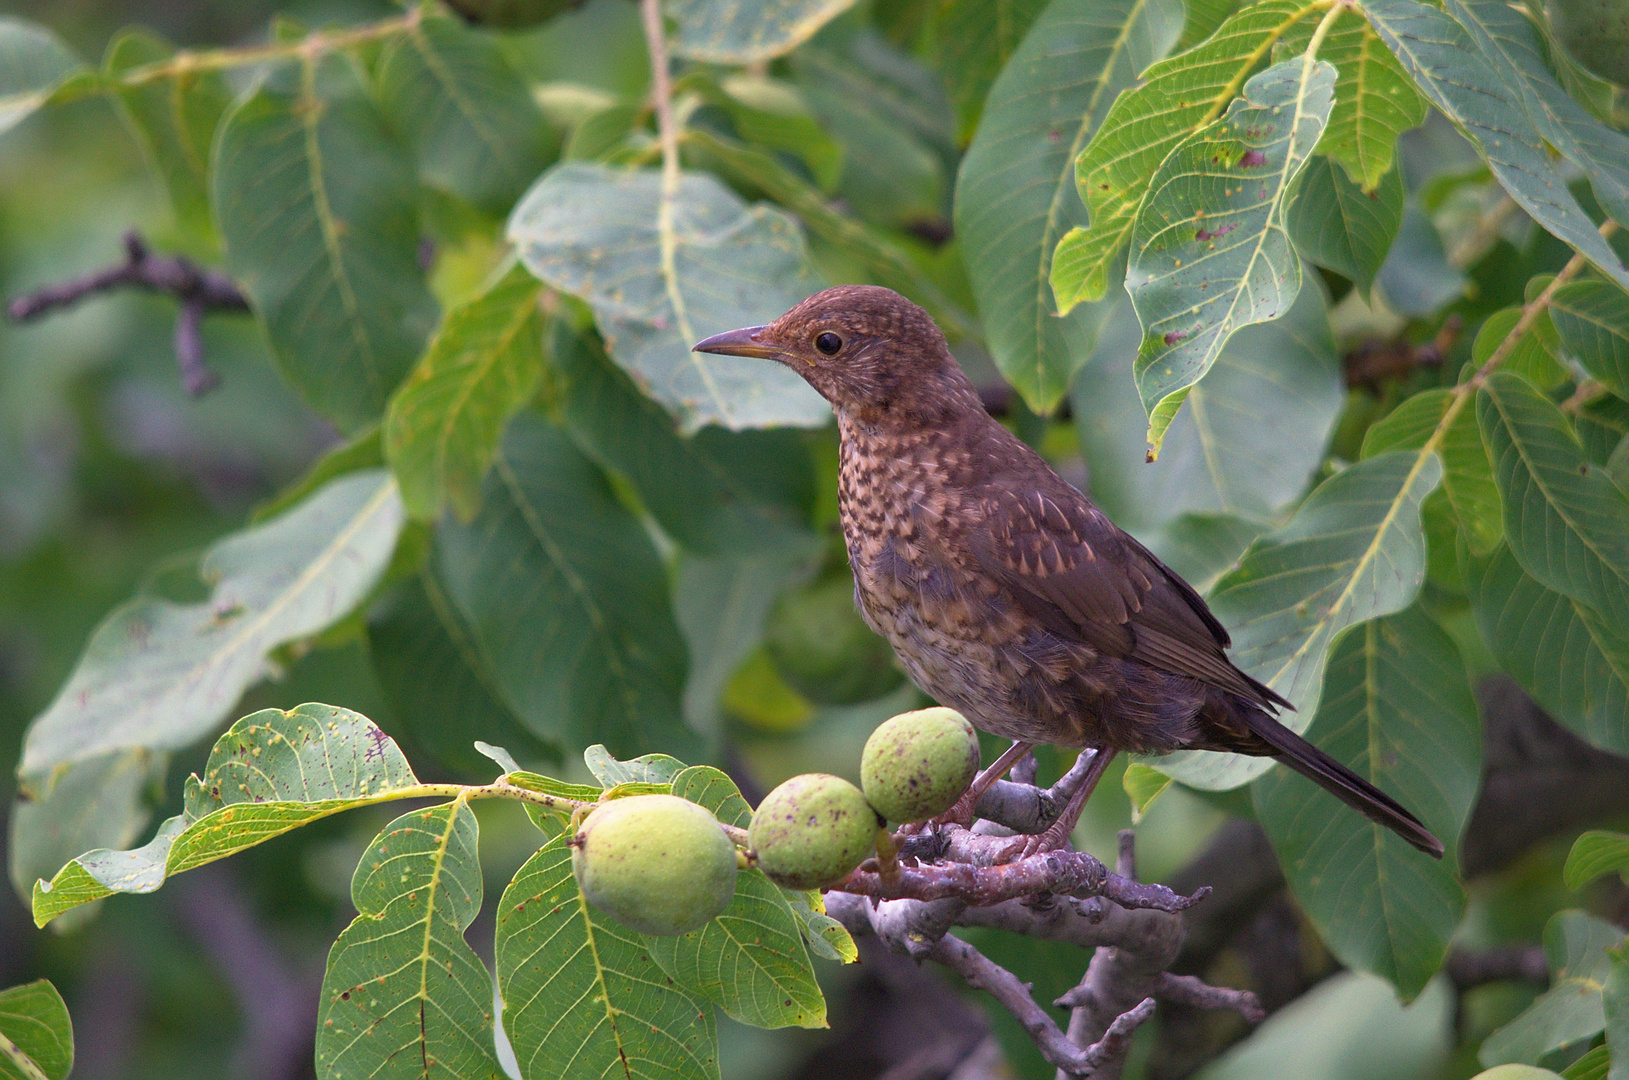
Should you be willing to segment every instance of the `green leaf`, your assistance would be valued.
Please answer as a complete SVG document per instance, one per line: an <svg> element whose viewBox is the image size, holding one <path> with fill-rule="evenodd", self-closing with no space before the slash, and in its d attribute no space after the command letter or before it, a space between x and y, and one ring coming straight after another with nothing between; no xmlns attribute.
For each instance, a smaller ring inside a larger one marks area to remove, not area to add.
<svg viewBox="0 0 1629 1080"><path fill-rule="evenodd" d="M1400 171L1394 168L1381 176L1375 189L1367 194L1338 168L1335 161L1320 154L1307 165L1286 214L1286 226L1296 250L1304 257L1349 279L1367 296L1402 224L1405 196Z"/></svg>
<svg viewBox="0 0 1629 1080"><path fill-rule="evenodd" d="M1223 575L1234 569L1247 549L1266 529L1260 523L1226 515L1185 514L1171 520L1158 533L1148 534L1142 538L1147 546L1171 569L1202 593L1208 592Z"/></svg>
<svg viewBox="0 0 1629 1080"><path fill-rule="evenodd" d="M1599 1034L1605 1025L1601 991L1611 969L1609 950L1624 942L1623 930L1578 910L1560 911L1549 920L1544 932L1544 943L1552 974L1551 986L1528 1009L1486 1038L1477 1057L1485 1067L1508 1062L1536 1064L1545 1054Z"/></svg>
<svg viewBox="0 0 1629 1080"><path fill-rule="evenodd" d="M436 312L420 266L415 180L409 159L340 56L302 63L296 92L286 92L268 81L237 103L224 119L215 148L212 200L225 246L226 269L248 295L283 372L309 402L347 430L357 427L380 414L390 393L416 360Z"/></svg>
<svg viewBox="0 0 1629 1080"><path fill-rule="evenodd" d="M524 728L505 704L467 624L429 569L400 585L386 601L370 611L367 638L368 651L376 678L415 756L427 753L466 776L483 776L487 761L472 744L476 736L497 742L530 760L561 757L559 748L544 744Z"/></svg>
<svg viewBox="0 0 1629 1080"><path fill-rule="evenodd" d="M674 776L686 767L682 761L667 754L654 753L623 761L616 758L602 745L596 744L585 749L583 755L585 764L593 776L608 788L629 784L646 784L669 785Z"/></svg>
<svg viewBox="0 0 1629 1080"><path fill-rule="evenodd" d="M1365 193L1375 192L1392 167L1400 135L1424 122L1429 106L1374 30L1353 7L1340 14L1322 42L1317 58L1335 65L1339 72L1334 92L1335 102L1318 151L1341 163L1350 181ZM1305 18L1287 29L1280 47L1285 57L1301 54L1310 46L1316 24Z"/></svg>
<svg viewBox="0 0 1629 1080"><path fill-rule="evenodd" d="M1444 462L1443 489L1473 553L1486 554L1499 545L1504 533L1502 501L1493 477L1492 467L1472 410L1462 404L1456 406L1456 392L1447 388L1432 388L1412 395L1366 432L1361 456L1366 458L1393 450L1422 448L1435 437L1446 419L1447 423L1435 447ZM1452 419L1448 419L1449 409L1455 410Z"/></svg>
<svg viewBox="0 0 1629 1080"><path fill-rule="evenodd" d="M550 840L522 867L504 893L497 910L496 962L504 1025L524 1080L554 1080L558 1077L635 1075L644 1080L717 1080L717 1034L711 1011L672 984L650 956L647 940L590 907L580 893L572 871L565 834Z"/></svg>
<svg viewBox="0 0 1629 1080"><path fill-rule="evenodd" d="M430 15L411 24L388 40L376 74L380 105L406 137L418 157L420 173L429 184L457 194L489 213L503 214L559 151L560 137L538 108L525 81L511 64L497 38L467 28L460 20Z"/></svg>
<svg viewBox="0 0 1629 1080"><path fill-rule="evenodd" d="M691 552L707 554L784 551L808 543L817 482L802 432L790 429L733 432L711 426L687 437L678 432L673 417L640 392L593 341L556 322L548 350L569 391L563 410L564 424L591 458L630 480L645 507L666 532Z"/></svg>
<svg viewBox="0 0 1629 1080"><path fill-rule="evenodd" d="M679 561L674 590L675 614L692 659L683 699L684 718L695 729L713 737L721 731L723 718L719 702L725 687L747 656L762 643L767 616L783 592L808 580L817 568L824 547L811 535L804 544L758 553L707 558L685 557Z"/></svg>
<svg viewBox="0 0 1629 1080"><path fill-rule="evenodd" d="M1629 624L1629 496L1588 463L1577 440L1559 409L1514 374L1495 372L1478 394L1478 416L1505 506L1505 528L1511 550L1526 571L1545 586L1586 604L1620 626Z"/></svg>
<svg viewBox="0 0 1629 1080"><path fill-rule="evenodd" d="M477 297L449 311L421 360L390 401L383 428L385 451L402 487L402 499L413 516L433 520L447 503L466 522L478 509L482 480L508 419L532 397L547 366L543 351L544 322L539 306L545 288L523 268L515 264Z"/></svg>
<svg viewBox="0 0 1629 1080"><path fill-rule="evenodd" d="M183 813L164 821L151 843L132 851L94 850L74 858L49 881L34 884L33 913L38 926L79 905L117 893L147 893L157 890L168 877L227 856L324 817L361 805L398 798L418 787L418 781L394 742L366 718L347 709L308 703L290 711L266 709L240 719L215 743L201 778L195 774L186 781Z"/></svg>
<svg viewBox="0 0 1629 1080"><path fill-rule="evenodd" d="M754 869L738 874L735 896L727 910L698 930L680 936L645 939L653 959L689 994L718 1005L729 1017L757 1027L774 1028L794 1025L809 1028L827 1027L826 1006L795 917L783 891ZM672 793L710 809L723 823L745 828L751 822L752 810L727 774L709 766L692 766L673 776Z"/></svg>
<svg viewBox="0 0 1629 1080"><path fill-rule="evenodd" d="M1150 453L1157 458L1169 425L1187 390L1207 372L1229 337L1244 325L1272 320L1289 308L1301 286L1301 266L1284 230L1284 200L1322 133L1330 112L1336 71L1330 64L1293 58L1252 77L1224 117L1179 142L1154 172L1133 230L1126 282L1144 332L1133 369L1149 422Z"/></svg>
<svg viewBox="0 0 1629 1080"><path fill-rule="evenodd" d="M485 485L480 514L469 524L443 519L437 531L439 570L509 705L538 738L570 748L603 741L619 752L646 747L690 749L693 738L679 720L679 696L685 668L684 648L668 602L666 574L642 524L617 501L605 477L561 432L534 414L522 413L512 421Z"/></svg>
<svg viewBox="0 0 1629 1080"><path fill-rule="evenodd" d="M1608 1048L1604 1045L1599 1045L1577 1059L1560 1074L1563 1080L1610 1080L1609 1073L1610 1062ZM1500 1066L1507 1069L1530 1068L1526 1066Z"/></svg>
<svg viewBox="0 0 1629 1080"><path fill-rule="evenodd" d="M1528 121L1520 94L1507 85L1487 57L1481 54L1467 29L1451 16L1418 0L1366 0L1362 10L1424 95L1472 140L1507 193L1543 227L1586 257L1595 267L1629 288L1629 271L1597 232L1595 225L1569 191L1567 178L1547 152L1543 139Z"/></svg>
<svg viewBox="0 0 1629 1080"><path fill-rule="evenodd" d="M1089 211L1091 226L1066 234L1053 258L1051 280L1060 312L1068 312L1076 302L1100 299L1107 289L1109 267L1128 241L1156 169L1178 143L1216 121L1232 103L1244 79L1258 66L1271 44L1301 20L1315 13L1314 7L1295 0L1266 0L1229 17L1211 38L1193 49L1153 64L1144 72L1142 85L1120 95L1076 163L1077 188Z"/></svg>
<svg viewBox="0 0 1629 1080"><path fill-rule="evenodd" d="M1569 852L1563 871L1563 878L1568 888L1577 891L1595 878L1614 871L1620 874L1629 873L1629 834L1593 830L1581 834Z"/></svg>
<svg viewBox="0 0 1629 1080"><path fill-rule="evenodd" d="M1561 1080L1561 1075L1550 1070L1534 1066L1518 1064L1506 1064L1477 1074L1472 1080Z"/></svg>
<svg viewBox="0 0 1629 1080"><path fill-rule="evenodd" d="M812 37L824 24L853 5L854 0L778 0L744 5L733 0L668 0L664 13L678 25L669 47L677 55L710 63L742 65L759 63L785 54Z"/></svg>
<svg viewBox="0 0 1629 1080"><path fill-rule="evenodd" d="M170 750L187 746L223 719L245 689L265 677L272 648L316 634L351 612L373 587L388 563L404 519L396 484L383 472L369 471L335 479L293 510L219 541L201 560L200 576L213 587L209 601L185 605L154 597L140 597L116 609L94 632L81 659L51 706L30 724L19 769L27 784L40 795L50 790L52 770L116 750L139 748Z"/></svg>
<svg viewBox="0 0 1629 1080"><path fill-rule="evenodd" d="M1519 101L1530 127L1550 146L1579 167L1602 205L1619 221L1629 221L1629 137L1603 124L1561 85L1545 59L1543 43L1526 13L1498 0L1445 0L1446 11L1466 30L1489 68L1498 75Z"/></svg>
<svg viewBox="0 0 1629 1080"><path fill-rule="evenodd" d="M1343 634L1330 653L1323 697L1305 736L1325 751L1408 806L1454 852L1480 785L1482 749L1480 719L1463 663L1451 638L1415 607L1398 614L1367 622ZM1279 767L1257 782L1254 793L1257 810L1296 897L1333 951L1346 965L1387 978L1406 1002L1417 996L1440 967L1465 907L1465 892L1456 880L1454 858L1436 861L1417 852L1390 830L1367 820L1288 769Z"/></svg>
<svg viewBox="0 0 1629 1080"><path fill-rule="evenodd" d="M1188 405L1170 425L1159 461L1148 464L1141 450L1143 415L1125 359L1137 342L1138 328L1126 305L1121 305L1105 326L1098 348L1071 388L1077 431L1090 464L1093 495L1118 523L1134 531L1154 529L1185 513L1222 514L1267 521L1304 493L1328 443L1346 398L1339 360L1329 328L1327 299L1320 285L1305 289L1282 319L1244 328L1225 347L1206 377L1189 392ZM1282 424L1284 416L1295 416L1295 424Z"/></svg>
<svg viewBox="0 0 1629 1080"><path fill-rule="evenodd" d="M1144 763L1134 761L1127 765L1122 781L1122 786L1131 802L1132 825L1137 825L1154 801L1174 782L1171 777Z"/></svg>
<svg viewBox="0 0 1629 1080"><path fill-rule="evenodd" d="M124 77L145 66L172 60L176 54L172 44L142 28L123 31L110 45L103 65L113 94L131 128L166 187L177 222L188 232L210 228L208 173L212 141L233 96L219 72L199 67L175 67L163 77L126 81Z"/></svg>
<svg viewBox="0 0 1629 1080"><path fill-rule="evenodd" d="M1409 607L1424 580L1426 552L1419 507L1441 479L1441 463L1435 454L1396 452L1358 462L1320 484L1285 527L1256 541L1235 570L1222 578L1210 599L1212 610L1233 635L1233 662L1293 701L1298 711L1280 718L1293 730L1304 730L1317 709L1330 645L1344 628ZM1153 765L1192 786L1222 791L1249 781L1270 768L1271 759L1185 751L1154 760Z"/></svg>
<svg viewBox="0 0 1629 1080"><path fill-rule="evenodd" d="M8 1080L64 1080L73 1065L74 1049L71 1017L61 995L49 980L40 980L0 990L0 1076Z"/></svg>
<svg viewBox="0 0 1629 1080"><path fill-rule="evenodd" d="M1550 354L1557 337L1547 311L1541 311L1530 330L1521 337L1499 365L1501 371L1512 373L1545 390L1555 389L1570 379L1570 373ZM1525 310L1520 306L1511 306L1496 311L1483 321L1473 342L1471 363L1479 368L1486 364L1495 352L1512 333ZM1552 343L1548 348L1546 338Z"/></svg>
<svg viewBox="0 0 1629 1080"><path fill-rule="evenodd" d="M769 321L818 288L795 223L767 206L748 207L712 176L683 173L667 199L659 172L629 172L574 162L552 168L526 194L510 219L508 234L528 268L542 280L589 303L611 354L646 392L678 416L686 432L714 422L731 428L822 424L829 415L824 402L791 370L764 360L693 353L689 347L709 334Z"/></svg>
<svg viewBox="0 0 1629 1080"><path fill-rule="evenodd" d="M1064 394L1076 369L1089 356L1103 311L1078 309L1060 318L1053 302L1049 277L1049 255L1063 233L1086 223L1085 208L1074 192L1073 163L1121 89L1133 85L1138 73L1170 48L1180 26L1181 10L1176 0L1056 0L1047 7L991 89L980 126L960 165L955 196L955 229L983 319L985 339L997 367L1036 413L1049 413Z"/></svg>
<svg viewBox="0 0 1629 1080"><path fill-rule="evenodd" d="M1629 1066L1629 949L1622 944L1609 951L1610 967L1602 994L1602 1000L1605 1023L1605 1042L1614 1063L1609 1080L1619 1080Z"/></svg>
<svg viewBox="0 0 1629 1080"><path fill-rule="evenodd" d="M1385 261L1378 272L1377 283L1389 307L1403 315L1419 318L1432 317L1445 306L1465 294L1471 285L1470 277L1450 263L1440 235L1432 221L1414 201L1406 202L1399 232Z"/></svg>
<svg viewBox="0 0 1629 1080"><path fill-rule="evenodd" d="M1629 297L1621 290L1601 281L1577 281L1564 285L1553 293L1549 311L1562 345L1598 380L1620 398L1629 398Z"/></svg>
<svg viewBox="0 0 1629 1080"><path fill-rule="evenodd" d="M0 133L10 129L48 100L54 90L74 74L84 69L84 65L52 31L35 23L12 17L0 17Z"/></svg>
<svg viewBox="0 0 1629 1080"><path fill-rule="evenodd" d="M971 140L991 88L1041 12L1049 5L1046 0L944 0L928 8L926 14L931 22L924 36L930 41L934 65L946 83L957 115L957 143L963 146Z"/></svg>
<svg viewBox="0 0 1629 1080"><path fill-rule="evenodd" d="M716 84L708 80L696 79L691 82L709 101L727 111L737 133L749 143L789 154L801 160L824 193L833 191L842 175L843 150L825 130L794 84L765 75L742 72L725 76Z"/></svg>
<svg viewBox="0 0 1629 1080"><path fill-rule="evenodd" d="M418 1077L503 1078L494 1050L491 975L462 935L481 908L483 890L475 816L466 802L456 801L407 813L386 826L369 844L352 879L352 897L359 914L337 939L329 955L320 997L315 1056L318 1073L328 1076L379 1076L402 1071L407 1062Z"/></svg>
<svg viewBox="0 0 1629 1080"><path fill-rule="evenodd" d="M846 964L859 963L858 948L843 924L825 914L823 906L818 912L810 906L809 899L819 900L819 893L804 893L789 897L790 907L800 922L805 941L811 951L825 959Z"/></svg>
<svg viewBox="0 0 1629 1080"><path fill-rule="evenodd" d="M1508 547L1500 547L1488 561L1471 559L1465 575L1475 620L1482 636L1502 668L1562 724L1592 744L1618 754L1629 754L1629 643L1619 626L1611 623L1586 604L1549 589L1525 573Z"/></svg>

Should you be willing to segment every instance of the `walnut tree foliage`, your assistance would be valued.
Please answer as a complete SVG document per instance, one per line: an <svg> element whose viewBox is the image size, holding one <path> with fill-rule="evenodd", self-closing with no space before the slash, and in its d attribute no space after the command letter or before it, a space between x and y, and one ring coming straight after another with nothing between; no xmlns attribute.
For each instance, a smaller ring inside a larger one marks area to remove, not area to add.
<svg viewBox="0 0 1629 1080"><path fill-rule="evenodd" d="M350 889L357 915L332 944L315 1024L317 1074L500 1076L511 1052L522 1076L719 1076L717 1012L760 1028L827 1024L820 967L854 959L854 942L818 901L747 871L726 914L680 939L645 938L585 904L566 849L570 808L612 792L672 791L744 828L752 809L721 765L742 724L788 730L868 706L877 719L914 700L849 608L834 523L830 412L794 372L761 361L689 352L699 338L771 318L827 284L874 281L925 305L981 384L1010 387L1012 422L1066 469L1085 464L1093 499L1199 588L1232 635L1235 662L1295 703L1285 722L1408 805L1449 848L1438 864L1265 759L1194 752L1132 763L1123 783L1139 814L1175 784L1262 822L1296 901L1337 961L1429 1006L1452 939L1500 940L1469 901L1457 854L1484 773L1475 680L1499 671L1592 747L1629 756L1629 102L1560 46L1542 6L1494 0L1011 0L536 3L473 22L436 3L408 4L374 20L306 28L280 19L253 43L189 50L132 27L92 63L39 24L0 16L0 132L96 101L115 107L167 202L170 234L241 288L260 338L252 351L335 436L326 454L239 527L158 559L149 585L105 615L20 746L8 868L40 924L358 807L415 799L369 843ZM1542 933L1554 985L1457 1047L1457 1075L1629 1076L1629 968L1620 927L1557 902ZM391 716L378 724L340 702L248 712L240 703L296 658L346 647L367 658ZM0 995L0 1075L64 1075L73 1050L60 997L32 982ZM477 806L499 798L527 805L535 850L497 898L488 951L465 938L484 903ZM1569 890L1629 867L1622 833L1586 833L1564 868ZM150 822L167 762L215 741L171 818ZM1423 1061L1456 1049L1445 1010ZM636 78L594 75L618 54L637 54Z"/></svg>

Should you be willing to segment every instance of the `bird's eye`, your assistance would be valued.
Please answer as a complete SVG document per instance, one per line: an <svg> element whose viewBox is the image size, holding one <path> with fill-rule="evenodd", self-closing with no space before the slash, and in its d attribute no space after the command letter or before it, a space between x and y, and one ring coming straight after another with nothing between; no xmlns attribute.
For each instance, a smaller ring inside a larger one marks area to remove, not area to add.
<svg viewBox="0 0 1629 1080"><path fill-rule="evenodd" d="M823 332L815 338L815 346L823 354L829 356L835 355L841 348L843 343L841 338L836 334L831 332Z"/></svg>

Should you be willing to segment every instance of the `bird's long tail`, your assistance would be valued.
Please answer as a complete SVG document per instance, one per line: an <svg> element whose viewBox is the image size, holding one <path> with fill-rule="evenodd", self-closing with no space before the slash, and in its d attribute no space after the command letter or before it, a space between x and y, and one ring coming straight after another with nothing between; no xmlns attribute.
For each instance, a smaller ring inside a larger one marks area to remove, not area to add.
<svg viewBox="0 0 1629 1080"><path fill-rule="evenodd" d="M1250 716L1249 728L1271 747L1271 755L1308 778L1371 820L1391 829L1416 848L1436 858L1444 856L1444 845L1416 817L1388 795L1265 713Z"/></svg>

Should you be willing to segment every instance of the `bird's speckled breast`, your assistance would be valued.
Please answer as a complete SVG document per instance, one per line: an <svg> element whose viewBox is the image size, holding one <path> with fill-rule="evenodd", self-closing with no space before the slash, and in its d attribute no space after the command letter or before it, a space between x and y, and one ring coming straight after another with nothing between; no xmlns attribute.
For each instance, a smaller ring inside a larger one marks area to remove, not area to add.
<svg viewBox="0 0 1629 1080"><path fill-rule="evenodd" d="M926 432L882 435L851 419L840 417L839 509L860 608L869 625L888 640L915 683L937 701L962 711L981 729L1013 739L1083 744L1068 735L1079 726L1078 712L1061 694L1052 702L1013 700L1016 676L1036 668L1029 658L1033 628L997 583L965 562L967 546L959 541L967 530L982 527L988 511L968 481L969 455L962 440L935 439Z"/></svg>

